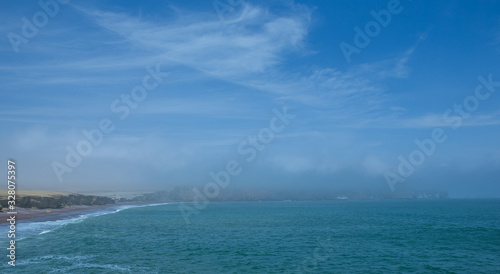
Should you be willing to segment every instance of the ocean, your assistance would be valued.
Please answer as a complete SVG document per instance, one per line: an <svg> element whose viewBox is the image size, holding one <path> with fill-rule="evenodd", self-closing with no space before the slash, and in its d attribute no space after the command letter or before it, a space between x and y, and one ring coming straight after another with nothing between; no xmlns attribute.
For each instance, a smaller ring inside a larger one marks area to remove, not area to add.
<svg viewBox="0 0 500 274"><path fill-rule="evenodd" d="M500 200L447 199L443 200L325 201L239 202L213 202L191 218L191 223L187 225L179 210L179 204L160 204L148 206L124 206L104 209L80 216L62 220L37 222L19 221L16 237L16 267L7 265L8 259L4 254L0 273L408 273L500 273ZM7 224L1 224L0 229L3 253L7 255Z"/></svg>

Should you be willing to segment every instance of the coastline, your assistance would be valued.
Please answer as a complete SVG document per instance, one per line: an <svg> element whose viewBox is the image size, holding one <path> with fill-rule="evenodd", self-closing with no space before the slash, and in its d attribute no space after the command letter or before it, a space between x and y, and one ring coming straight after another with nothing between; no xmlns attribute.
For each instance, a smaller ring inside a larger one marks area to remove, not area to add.
<svg viewBox="0 0 500 274"><path fill-rule="evenodd" d="M38 221L57 220L76 216L85 214L91 212L89 211L97 210L124 205L128 204L108 204L106 205L75 205L57 209L39 209L17 208L16 210L17 214L15 215L18 222L20 220L25 221L27 220L32 221ZM11 216L5 211L0 211L0 224L7 223L7 219Z"/></svg>

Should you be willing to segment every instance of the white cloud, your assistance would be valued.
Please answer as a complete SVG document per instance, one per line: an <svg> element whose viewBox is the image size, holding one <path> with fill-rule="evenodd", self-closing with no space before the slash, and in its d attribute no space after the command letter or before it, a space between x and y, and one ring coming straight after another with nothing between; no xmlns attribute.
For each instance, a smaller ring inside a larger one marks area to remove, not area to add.
<svg viewBox="0 0 500 274"><path fill-rule="evenodd" d="M134 44L152 52L160 60L165 60L194 68L219 77L242 77L249 73L260 73L277 63L284 52L292 50L299 45L307 33L307 27L309 11L304 9L299 13L289 17L277 17L260 8L245 4L243 11L238 18L225 24L221 24L216 18L207 19L200 15L185 15L177 22L145 22L124 14L96 11L86 11L99 25L124 37Z"/></svg>
<svg viewBox="0 0 500 274"><path fill-rule="evenodd" d="M285 55L290 52L301 52L308 51L303 46L308 33L311 11L302 6L285 15L278 16L256 6L246 4L239 17L223 24L216 18L206 17L200 14L184 15L176 21L162 22L148 22L123 14L85 10L85 13L95 20L99 25L125 38L133 44L142 48L145 52L149 52L149 59L190 67L228 82L279 95L281 100L289 100L312 106L343 106L347 100L356 99L358 109L360 100L367 104L380 101L376 97L382 91L378 83L388 77L406 77L408 73L407 61L413 50L409 51L402 57L352 67L345 72L332 68L314 68L310 73L295 74L278 67Z"/></svg>

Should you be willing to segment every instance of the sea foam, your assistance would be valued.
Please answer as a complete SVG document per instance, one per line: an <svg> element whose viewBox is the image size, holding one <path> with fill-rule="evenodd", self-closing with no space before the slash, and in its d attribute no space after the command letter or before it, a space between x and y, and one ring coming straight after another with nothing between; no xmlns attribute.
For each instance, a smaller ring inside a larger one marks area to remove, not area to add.
<svg viewBox="0 0 500 274"><path fill-rule="evenodd" d="M42 221L39 220L47 217L36 218L32 219L19 221L16 233L16 241L52 232L69 224L82 222L87 219L104 215L117 213L121 211L134 208L164 205L170 203L155 203L157 204L134 205L123 205L94 210L87 210L82 212L81 214L77 212L70 213L68 217L62 219ZM8 224L0 224L0 231L5 231L6 236L8 229Z"/></svg>

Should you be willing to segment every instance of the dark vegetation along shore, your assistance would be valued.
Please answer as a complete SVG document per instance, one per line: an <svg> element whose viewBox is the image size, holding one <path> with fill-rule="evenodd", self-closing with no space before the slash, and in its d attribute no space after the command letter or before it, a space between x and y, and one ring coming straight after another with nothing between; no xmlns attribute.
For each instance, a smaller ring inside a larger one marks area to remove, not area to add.
<svg viewBox="0 0 500 274"><path fill-rule="evenodd" d="M109 197L77 194L60 193L37 191L26 191L25 193L21 192L16 195L15 206L18 208L49 209L58 209L76 205L84 205L88 206L99 205L114 204L115 200ZM0 207L3 209L8 207L8 196L3 194L0 197Z"/></svg>
<svg viewBox="0 0 500 274"><path fill-rule="evenodd" d="M75 194L76 193L64 193L40 191L21 191L16 193L15 204L16 220L25 220L40 217L57 219L62 218L63 214L76 214L88 210L93 210L112 205L116 203L114 199L103 196ZM8 210L8 196L6 191L0 193L0 223L6 223L11 214L6 213L13 210Z"/></svg>

